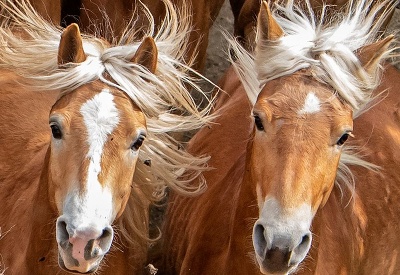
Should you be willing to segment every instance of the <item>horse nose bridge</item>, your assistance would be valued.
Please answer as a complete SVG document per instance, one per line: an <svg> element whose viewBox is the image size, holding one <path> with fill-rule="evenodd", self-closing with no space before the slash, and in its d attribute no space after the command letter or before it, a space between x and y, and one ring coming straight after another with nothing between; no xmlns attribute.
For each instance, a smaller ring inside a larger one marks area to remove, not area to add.
<svg viewBox="0 0 400 275"><path fill-rule="evenodd" d="M70 234L70 239L74 239L77 238L85 240L90 240L94 239L95 240L100 238L104 235L109 235L113 233L113 230L111 226L100 226L93 224L83 224L74 229L72 234Z"/></svg>

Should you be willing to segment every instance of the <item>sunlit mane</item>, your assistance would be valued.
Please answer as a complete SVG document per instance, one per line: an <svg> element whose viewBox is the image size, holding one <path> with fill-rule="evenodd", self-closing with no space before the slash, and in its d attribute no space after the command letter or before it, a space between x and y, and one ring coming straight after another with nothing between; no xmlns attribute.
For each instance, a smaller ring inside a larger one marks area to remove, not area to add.
<svg viewBox="0 0 400 275"><path fill-rule="evenodd" d="M293 73L301 69L308 68L316 79L333 87L341 98L349 104L356 112L363 107L370 98L365 91L373 89L379 84L379 71L368 74L363 68L356 54L356 50L379 39L378 32L380 27L385 20L390 11L394 9L396 1L386 0L378 4L370 0L350 1L348 9L342 13L335 13L334 17L326 18L322 15L317 19L311 9L310 4L306 1L305 10L293 4L293 0L289 0L285 5L277 3L272 7L273 16L286 34L277 41L267 41L257 37L255 53L249 53L243 49L236 43L232 43L238 57L238 62L234 64L242 79L250 99L254 102L263 85L270 80ZM325 6L322 13L329 8Z"/></svg>
<svg viewBox="0 0 400 275"><path fill-rule="evenodd" d="M254 53L246 51L237 41L230 39L230 43L236 59L231 61L245 89L250 101L254 104L260 91L266 82L283 76L292 74L298 70L307 68L317 80L329 85L334 88L338 96L353 108L354 118L359 114L371 99L367 91L376 88L380 80L379 68L370 75L366 72L356 54L357 49L379 40L379 29L389 14L395 7L396 1L387 0L377 4L376 1L368 0L350 1L347 9L331 18L324 17L327 6L322 7L322 15L318 19L312 10L310 4L307 0L303 8L295 5L293 0L288 0L281 4L277 2L271 8L274 17L283 30L285 35L276 41L267 41L258 36ZM345 183L350 189L354 191L354 183L351 171L346 165L360 165L369 169L378 169L378 167L361 159L355 154L356 148L344 148L341 158L336 181ZM388 50L383 56L382 61L392 51Z"/></svg>
<svg viewBox="0 0 400 275"><path fill-rule="evenodd" d="M196 157L186 152L169 133L190 131L198 128L210 121L209 111L210 104L200 112L189 92L201 94L202 93L192 77L195 73L189 67L193 61L187 59L185 64L181 63L187 47L191 24L189 13L184 6L177 10L168 0L164 0L166 8L166 15L160 28L156 31L153 18L145 7L141 7L148 18L148 26L146 30L134 30L129 26L117 44L112 46L107 41L83 34L83 44L87 60L79 64L69 64L64 68L60 68L57 63L58 47L62 30L52 25L38 16L24 0L14 4L8 1L1 1L3 23L0 32L0 67L9 69L27 78L30 86L36 89L45 90L59 89L65 93L91 81L98 79L123 91L140 107L146 117L148 132L146 140L141 148L134 178L134 186L131 198L126 208L124 216L136 213L140 200L135 192L143 192L150 201L156 200L164 195L165 185L184 194L199 192L205 183L200 179L200 186L187 186L192 179L200 176L206 167L207 157ZM154 37L159 53L156 75L152 74L142 67L129 61L134 55L141 41L138 36L142 37L144 31L144 35ZM135 224L126 220L120 224L121 230L135 230ZM143 225L144 217L137 217ZM180 177L185 173L185 178Z"/></svg>

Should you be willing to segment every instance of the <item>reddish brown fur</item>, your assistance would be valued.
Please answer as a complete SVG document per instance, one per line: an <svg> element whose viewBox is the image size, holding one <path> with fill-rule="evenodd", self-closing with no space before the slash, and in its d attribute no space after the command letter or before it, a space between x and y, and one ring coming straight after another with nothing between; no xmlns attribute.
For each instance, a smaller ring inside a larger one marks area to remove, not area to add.
<svg viewBox="0 0 400 275"><path fill-rule="evenodd" d="M85 32L96 33L106 37L111 34L104 33L105 26L109 23L104 20L104 14L102 13L103 9L109 17L109 21L114 30L112 35L118 38L124 29L126 24L131 18L134 13L135 9L142 9L136 0L108 1L110 0L83 0L80 16L80 26ZM206 51L208 43L208 33L221 8L224 1L220 0L213 1L209 0L193 0L189 1L175 0L171 1L177 8L181 7L183 3L189 8L193 26L193 30L190 35L188 43L189 43L188 51L186 55L186 60L195 59L194 68L200 70L204 68L205 63ZM155 20L156 26L159 26L165 13L164 5L162 1L143 0L142 3L149 9ZM133 27L139 30L149 23L142 13L139 12L139 16Z"/></svg>
<svg viewBox="0 0 400 275"><path fill-rule="evenodd" d="M197 154L211 154L210 165L214 170L205 173L208 185L207 191L201 197L191 198L173 197L168 209L165 228L164 254L165 260L162 269L168 274L261 274L255 261L251 238L253 222L258 218L257 196L254 184L250 180L249 172L254 170L252 165L248 166L252 150L252 124L249 116L251 109L242 86L231 68L220 85L230 96L222 94L217 103L216 110L220 115L215 126L203 129L192 139L189 149ZM400 238L398 232L400 225L400 215L397 204L400 200L400 171L398 167L400 160L399 150L400 142L399 128L400 84L397 80L400 74L393 66L387 66L382 84L375 94L385 90L380 103L354 121L354 130L355 138L352 143L361 146L366 160L383 167L381 172L368 171L364 168L352 167L356 183L356 195L349 204L350 194L345 187L334 187L325 206L317 212L312 225L314 240L309 256L296 274L396 274L400 273L400 259L396 256L400 250ZM264 165L271 161L274 157L264 156L258 160Z"/></svg>
<svg viewBox="0 0 400 275"><path fill-rule="evenodd" d="M61 20L61 1L63 0L30 0L30 2L37 12L44 18L50 21L55 25L59 25Z"/></svg>
<svg viewBox="0 0 400 275"><path fill-rule="evenodd" d="M54 183L48 182L49 172L49 159L51 152L48 145L50 141L51 132L48 125L49 113L57 111L74 117L66 127L69 135L76 137L78 132L82 134L85 130L80 127L79 115L75 113L74 109L79 111L79 102L84 102L102 88L104 84L94 82L76 92L69 93L61 98L56 105L52 108L58 97L59 91L38 92L29 90L18 83L18 77L9 72L3 70L1 74L0 107L2 111L0 117L2 124L2 130L0 134L0 143L8 146L0 146L0 180L1 184L0 201L2 202L0 210L0 225L2 236L0 243L0 254L8 274L70 274L60 270L57 263L57 244L55 238L55 220L59 214L56 207L57 201L52 193L55 188ZM103 266L99 274L141 274L145 259L146 249L145 240L139 238L137 247L126 246L126 241L117 236L112 248L104 260ZM135 107L130 99L121 92L113 92L116 105L129 112L120 112L122 125L137 125L132 128L124 127L117 129L113 137L115 144L126 143L127 149L132 140L128 139L136 133L134 128L145 123L143 114ZM132 179L134 167L114 167L113 163L120 165L117 156L106 152L104 161L111 164L103 167L100 178L113 177L117 184L121 184ZM76 150L75 154L67 154L71 159L63 159L64 170L72 172L82 147L86 147L85 141L81 140L72 151ZM130 183L128 186L115 186L120 189L116 195L116 207L121 209L121 214L131 189ZM118 170L130 171L130 175L109 173ZM59 176L65 180L68 174ZM147 211L146 206L143 211L145 218ZM81 170L85 165L83 160ZM121 137L127 140L121 141Z"/></svg>
<svg viewBox="0 0 400 275"><path fill-rule="evenodd" d="M142 9L137 0L121 0L117 1L101 0L82 0L80 15L74 15L79 17L79 24L84 33L94 33L101 37L106 37L110 39L118 39L133 16L136 21L132 28L139 29L148 25L148 21L145 15L137 11ZM206 51L208 44L208 33L223 4L224 0L200 0L202 1L194 0L189 1L177 0L171 2L179 8L184 3L190 10L193 28L188 41L189 46L186 56L187 63L192 59L195 61L193 67L198 70L203 70L205 65L206 55ZM48 19L56 25L59 25L61 20L61 1L45 0L31 0L32 5L44 18ZM155 20L156 26L160 26L165 13L164 3L161 1L143 0L142 3L149 9ZM108 33L108 24L110 24L114 32ZM104 11L109 18L105 20ZM74 1L70 5L75 5L79 4ZM139 14L136 18L135 12L135 11Z"/></svg>

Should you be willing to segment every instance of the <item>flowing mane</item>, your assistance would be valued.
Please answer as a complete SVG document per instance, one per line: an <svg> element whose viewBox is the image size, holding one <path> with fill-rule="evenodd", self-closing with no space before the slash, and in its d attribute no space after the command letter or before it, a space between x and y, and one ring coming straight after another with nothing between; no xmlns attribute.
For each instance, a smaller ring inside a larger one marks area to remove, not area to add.
<svg viewBox="0 0 400 275"><path fill-rule="evenodd" d="M389 13L395 8L395 1L384 1L375 5L372 0L350 1L347 11L336 13L334 17L325 18L323 12L321 17L317 19L311 8L310 2L306 1L306 13L291 0L285 5L276 2L272 8L273 16L283 29L285 35L276 42L267 41L262 39L258 33L257 46L253 54L245 50L235 41L231 39L231 44L238 61L233 63L245 87L251 101L255 101L258 94L264 84L272 79L291 74L298 70L308 68L316 79L333 87L341 98L351 106L357 112L371 99L363 92L375 88L379 83L379 71L367 73L363 68L355 52L359 48L376 41L379 37L379 29ZM324 12L329 7L324 5Z"/></svg>
<svg viewBox="0 0 400 275"><path fill-rule="evenodd" d="M143 236L148 234L137 229L137 224L143 223L143 217L138 217L137 206L143 204L138 197L137 192L144 193L148 201L156 201L163 197L166 186L184 194L199 193L205 185L201 174L207 167L208 157L197 157L188 153L170 134L176 132L184 132L197 129L212 119L208 114L211 107L210 103L200 111L189 91L203 96L192 75L199 75L190 68L192 60L183 60L187 45L188 34L190 30L190 15L185 6L178 10L169 1L165 0L166 15L160 28L156 30L153 17L146 7L142 7L148 18L148 25L146 29L134 30L129 25L118 43L112 44L90 35L83 35L83 46L88 58L83 63L71 64L60 68L56 58L62 30L41 18L26 1L13 2L1 1L3 22L0 31L0 67L15 72L25 78L28 86L40 90L51 90L60 89L62 95L84 84L98 79L123 91L136 103L146 116L148 134L146 140L141 148L133 182L132 193L124 214L118 225L126 238L131 239L128 232L133 230ZM152 74L141 66L130 62L140 44L142 35L154 37L158 50L158 61L156 74ZM186 183L197 177L201 179L198 186L190 186Z"/></svg>
<svg viewBox="0 0 400 275"><path fill-rule="evenodd" d="M253 52L248 52L235 40L228 37L236 60L231 57L231 62L245 89L250 101L254 104L262 88L268 81L291 74L302 69L307 69L315 79L334 88L336 95L352 107L354 117L360 115L368 106L372 99L367 92L376 88L380 82L381 66L372 72L367 72L363 67L357 55L357 50L364 46L377 41L380 37L379 29L390 13L395 7L395 1L388 0L377 3L370 0L350 1L345 11L336 14L330 18L324 18L324 12L330 7L325 4L319 19L313 12L309 1L305 1L305 9L295 5L293 0L274 2L271 8L272 15L282 28L284 34L278 41L270 41L264 40L257 29L256 47ZM354 192L354 182L352 174L347 165L359 165L369 169L378 170L377 166L362 160L358 149L350 146L344 148L341 158L337 175L337 181L345 183ZM387 56L393 51L392 47L383 56Z"/></svg>

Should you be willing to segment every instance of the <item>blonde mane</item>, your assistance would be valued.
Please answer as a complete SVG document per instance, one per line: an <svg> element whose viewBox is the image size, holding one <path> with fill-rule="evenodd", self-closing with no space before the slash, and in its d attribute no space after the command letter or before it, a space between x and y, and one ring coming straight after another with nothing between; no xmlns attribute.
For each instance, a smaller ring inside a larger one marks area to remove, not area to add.
<svg viewBox="0 0 400 275"><path fill-rule="evenodd" d="M325 18L324 14L328 6L324 5L320 18L316 18L311 8L309 1L305 1L304 10L294 4L294 0L288 0L274 3L272 10L273 16L282 29L285 35L276 41L265 41L257 34L255 52L249 52L233 39L229 39L236 61L231 56L231 61L245 89L250 101L254 104L262 88L268 81L291 74L306 67L317 80L332 87L336 95L353 108L355 118L365 109L369 107L369 103L372 99L369 92L379 85L382 68L378 66L375 72L369 73L364 69L357 55L357 50L364 46L377 41L380 37L379 29L390 13L396 6L396 0L386 0L376 4L371 0L358 0L349 1L348 8L341 13L336 13L332 18ZM355 188L353 176L347 165L358 165L373 170L379 170L377 166L362 160L356 153L356 148L345 147L342 153L336 179L337 183L342 182L354 193ZM389 49L383 56L381 62L390 54L393 49Z"/></svg>
<svg viewBox="0 0 400 275"><path fill-rule="evenodd" d="M167 187L186 195L201 192L205 184L201 174L207 167L208 157L203 156L197 157L190 154L172 137L171 133L191 131L199 128L211 120L210 112L211 102L200 111L190 93L204 97L193 76L198 74L191 69L192 59L183 61L191 28L190 14L186 7L176 9L169 0L163 0L166 10L166 15L162 24L156 29L153 17L145 6L140 6L149 19L146 28L135 30L129 25L119 41L114 45L91 35L83 35L83 44L87 59L83 63L69 64L61 69L57 63L57 54L62 30L41 18L33 9L30 4L24 0L15 2L9 1L0 1L3 22L0 31L0 67L10 70L26 78L28 86L40 90L51 90L60 89L63 94L94 80L100 80L123 91L136 103L146 116L148 131L146 140L141 148L132 186L132 194L123 216L118 225L119 229L130 242L134 242L130 232L134 231L142 236L147 236L146 225L148 217L143 214L143 208L163 197ZM152 74L141 66L130 62L141 42L139 37L153 36L158 49L158 61L156 74ZM191 187L188 183L200 176L199 185ZM109 75L113 81L108 80L105 75Z"/></svg>

